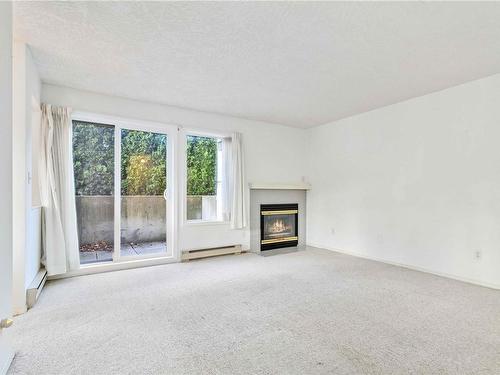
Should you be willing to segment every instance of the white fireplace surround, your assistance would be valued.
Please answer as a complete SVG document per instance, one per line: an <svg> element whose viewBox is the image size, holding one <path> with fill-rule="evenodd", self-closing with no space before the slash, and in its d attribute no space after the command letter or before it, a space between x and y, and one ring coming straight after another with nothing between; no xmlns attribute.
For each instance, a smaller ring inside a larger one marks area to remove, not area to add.
<svg viewBox="0 0 500 375"><path fill-rule="evenodd" d="M284 185L276 184L250 184L250 248L252 252L260 253L260 204L275 204L298 203L298 246L305 246L306 242L306 191L311 187L306 183Z"/></svg>

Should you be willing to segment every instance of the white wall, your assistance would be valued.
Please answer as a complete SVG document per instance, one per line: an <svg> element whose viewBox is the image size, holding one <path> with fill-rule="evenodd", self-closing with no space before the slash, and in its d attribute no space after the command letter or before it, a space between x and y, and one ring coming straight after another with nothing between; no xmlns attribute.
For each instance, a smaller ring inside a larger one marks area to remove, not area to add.
<svg viewBox="0 0 500 375"><path fill-rule="evenodd" d="M26 186L27 208L27 222L28 227L26 243L25 274L25 290L30 285L40 268L41 264L41 244L40 213L40 198L38 184L38 178L34 175L38 170L36 166L39 160L38 148L40 140L39 136L41 115L40 105L41 99L41 81L29 47L26 47L26 86L25 107L26 115L25 122L27 131L26 144L26 169L29 176Z"/></svg>
<svg viewBox="0 0 500 375"><path fill-rule="evenodd" d="M13 112L13 165L14 169L13 176L13 208L14 230L13 240L14 244L13 263L14 269L13 292L14 313L19 314L26 311L26 289L36 275L40 266L40 244L36 242L38 228L32 227L32 181L30 177L32 173L32 123L38 119L41 88L41 82L30 51L26 43L15 41L14 46L14 56Z"/></svg>
<svg viewBox="0 0 500 375"><path fill-rule="evenodd" d="M29 230L27 234L26 242L25 275L25 290L27 290L40 269L41 265L42 246L41 229L41 207L33 207L29 210L28 223Z"/></svg>
<svg viewBox="0 0 500 375"><path fill-rule="evenodd" d="M12 313L12 200L12 6L10 2L0 2L0 52L0 97L0 169L2 173L0 180L0 194L1 198L0 215L0 237L2 245L0 247L0 319L10 317ZM13 353L4 330L0 329L0 374L5 374L13 357Z"/></svg>
<svg viewBox="0 0 500 375"><path fill-rule="evenodd" d="M249 182L297 183L305 173L305 144L304 131L284 126L248 120L221 115L188 110L162 105L103 95L67 88L52 85L44 84L42 88L42 101L50 104L70 106L75 110L85 111L136 119L153 121L182 126L188 128L195 128L220 131L238 131L242 133L243 137L247 177ZM179 239L179 249L218 246L228 244L241 243L247 247L249 246L249 230L231 230L228 225L200 225L184 226L180 228Z"/></svg>
<svg viewBox="0 0 500 375"><path fill-rule="evenodd" d="M500 74L435 93L379 109L309 130L308 175L313 188L308 194L307 219L307 242L312 245L354 253L363 256L411 266L500 288ZM475 259L474 251L482 251L481 259Z"/></svg>

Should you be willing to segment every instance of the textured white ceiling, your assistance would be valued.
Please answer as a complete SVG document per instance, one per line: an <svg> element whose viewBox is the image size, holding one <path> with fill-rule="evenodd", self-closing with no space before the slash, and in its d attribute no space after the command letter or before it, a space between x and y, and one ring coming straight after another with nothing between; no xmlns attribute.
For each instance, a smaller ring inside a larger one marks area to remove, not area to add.
<svg viewBox="0 0 500 375"><path fill-rule="evenodd" d="M15 7L15 35L30 44L43 81L97 92L300 127L310 127L500 72L500 3L401 2L395 3L231 2L217 3L185 2L169 3L71 2L67 3L39 2L32 3L16 2Z"/></svg>

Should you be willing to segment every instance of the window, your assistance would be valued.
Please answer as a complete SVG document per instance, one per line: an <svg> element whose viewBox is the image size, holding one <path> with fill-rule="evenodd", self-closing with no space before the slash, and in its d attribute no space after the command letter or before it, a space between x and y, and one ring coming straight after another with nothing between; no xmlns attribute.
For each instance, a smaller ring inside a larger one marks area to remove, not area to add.
<svg viewBox="0 0 500 375"><path fill-rule="evenodd" d="M189 221L222 221L227 220L225 198L225 193L227 184L225 181L227 175L226 170L226 155L227 143L225 139L216 137L192 135L187 135L186 140L186 219Z"/></svg>

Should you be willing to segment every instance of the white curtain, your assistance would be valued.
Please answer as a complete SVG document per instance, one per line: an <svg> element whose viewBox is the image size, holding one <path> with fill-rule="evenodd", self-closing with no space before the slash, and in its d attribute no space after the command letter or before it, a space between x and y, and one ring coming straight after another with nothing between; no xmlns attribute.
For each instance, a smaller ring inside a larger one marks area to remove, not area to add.
<svg viewBox="0 0 500 375"><path fill-rule="evenodd" d="M72 154L72 133L71 112L69 108L54 107L46 104L42 104L41 133L40 188L43 210L42 236L43 240L43 254L42 261L49 275L61 274L79 268L79 259L77 225Z"/></svg>
<svg viewBox="0 0 500 375"><path fill-rule="evenodd" d="M231 208L232 202L231 187L232 159L231 161L232 149L232 142L231 137L223 137L222 154L222 159L224 163L222 170L222 176L220 176L220 180L222 183L220 184L221 192L221 208L222 206L221 219L224 221L231 222Z"/></svg>
<svg viewBox="0 0 500 375"><path fill-rule="evenodd" d="M231 141L231 157L230 161L231 163L230 178L231 204L230 225L232 229L241 229L246 227L247 223L247 207L246 203L247 195L247 187L245 181L244 161L242 143L242 135L239 133L233 133Z"/></svg>

